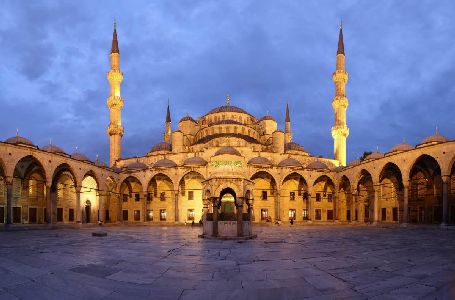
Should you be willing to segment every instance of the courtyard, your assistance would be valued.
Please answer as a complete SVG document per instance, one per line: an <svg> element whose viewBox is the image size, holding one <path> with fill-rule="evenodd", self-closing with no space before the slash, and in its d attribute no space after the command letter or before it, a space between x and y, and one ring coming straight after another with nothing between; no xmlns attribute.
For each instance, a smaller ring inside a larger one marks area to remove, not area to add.
<svg viewBox="0 0 455 300"><path fill-rule="evenodd" d="M418 298L437 299L453 299L455 275L455 230L443 230L435 227L313 226L255 227L258 239L246 241L222 241L199 239L201 227L113 226L101 228L109 234L105 237L91 237L96 228L14 231L0 232L0 299L283 299L365 299L369 298L392 299L411 299Z"/></svg>

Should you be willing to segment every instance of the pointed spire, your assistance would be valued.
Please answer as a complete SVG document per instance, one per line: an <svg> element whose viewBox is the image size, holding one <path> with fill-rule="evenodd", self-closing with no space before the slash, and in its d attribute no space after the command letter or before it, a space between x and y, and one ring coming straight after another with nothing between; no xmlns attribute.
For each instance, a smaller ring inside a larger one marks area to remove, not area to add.
<svg viewBox="0 0 455 300"><path fill-rule="evenodd" d="M290 117L288 103L286 103L286 113L285 122L290 122Z"/></svg>
<svg viewBox="0 0 455 300"><path fill-rule="evenodd" d="M342 21L340 18L340 26L339 35L338 44L337 55L340 54L345 54L344 51L344 43L343 38L342 25Z"/></svg>
<svg viewBox="0 0 455 300"><path fill-rule="evenodd" d="M113 37L112 41L111 54L114 53L119 53L118 41L117 37L116 26L116 21L114 18L114 24Z"/></svg>
<svg viewBox="0 0 455 300"><path fill-rule="evenodd" d="M169 123L171 122L170 111L169 103L169 99L168 98L167 111L166 118L166 122Z"/></svg>
<svg viewBox="0 0 455 300"><path fill-rule="evenodd" d="M230 99L231 101L230 96L228 93L226 96L226 106L230 106Z"/></svg>

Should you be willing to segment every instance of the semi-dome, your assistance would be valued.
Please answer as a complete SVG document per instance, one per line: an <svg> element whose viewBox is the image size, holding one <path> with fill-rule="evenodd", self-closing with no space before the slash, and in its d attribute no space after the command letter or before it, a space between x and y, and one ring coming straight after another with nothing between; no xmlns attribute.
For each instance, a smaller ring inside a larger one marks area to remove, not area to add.
<svg viewBox="0 0 455 300"><path fill-rule="evenodd" d="M388 152L395 152L408 151L413 149L415 148L411 145L406 143L400 143L391 148L392 149Z"/></svg>
<svg viewBox="0 0 455 300"><path fill-rule="evenodd" d="M304 147L297 143L293 142L290 142L285 144L285 150L288 151L301 151L306 152L306 149L305 151Z"/></svg>
<svg viewBox="0 0 455 300"><path fill-rule="evenodd" d="M197 123L196 120L191 117L192 116L187 115L185 116L184 117L180 119L179 123L182 122L186 121L190 121L196 123Z"/></svg>
<svg viewBox="0 0 455 300"><path fill-rule="evenodd" d="M384 157L384 153L378 152L372 152L372 153L366 156L365 159L366 160L372 159L376 159L383 158Z"/></svg>
<svg viewBox="0 0 455 300"><path fill-rule="evenodd" d="M71 157L74 159L81 161L86 161L90 162L90 160L86 155L76 152L72 154L71 153Z"/></svg>
<svg viewBox="0 0 455 300"><path fill-rule="evenodd" d="M188 166L203 166L207 165L207 161L201 157L195 156L196 157L192 157L185 159L183 165Z"/></svg>
<svg viewBox="0 0 455 300"><path fill-rule="evenodd" d="M278 165L278 166L283 167L301 167L302 165L299 161L293 158L289 157L281 161Z"/></svg>
<svg viewBox="0 0 455 300"><path fill-rule="evenodd" d="M45 146L41 149L43 150L50 153L62 154L66 154L66 152L61 148L55 145L51 145L53 144Z"/></svg>
<svg viewBox="0 0 455 300"><path fill-rule="evenodd" d="M437 134L426 137L421 143L421 144L434 143L440 143L447 142L449 141L447 137L443 136L438 133Z"/></svg>
<svg viewBox="0 0 455 300"><path fill-rule="evenodd" d="M20 145L24 145L34 147L36 147L30 140L24 137L17 135L16 136L6 139L5 142L11 144Z"/></svg>
<svg viewBox="0 0 455 300"><path fill-rule="evenodd" d="M254 157L248 161L248 165L266 166L271 166L272 164L272 163L269 159L265 157L257 156L258 157Z"/></svg>
<svg viewBox="0 0 455 300"><path fill-rule="evenodd" d="M128 170L142 170L147 169L147 165L141 162L137 161L131 163L126 166Z"/></svg>
<svg viewBox="0 0 455 300"><path fill-rule="evenodd" d="M175 162L169 159L164 158L164 159L159 160L153 164L153 167L160 168L164 168L175 167L178 165Z"/></svg>
<svg viewBox="0 0 455 300"><path fill-rule="evenodd" d="M259 122L262 121L267 120L271 120L275 122L276 122L276 119L273 117L269 115L266 115L262 117L259 121Z"/></svg>
<svg viewBox="0 0 455 300"><path fill-rule="evenodd" d="M172 144L168 142L161 142L155 145L154 145L150 151L150 152L167 151L172 151Z"/></svg>
<svg viewBox="0 0 455 300"><path fill-rule="evenodd" d="M232 155L241 156L240 152L234 148L229 146L227 146L220 148L217 152L216 150L215 156L226 154Z"/></svg>
<svg viewBox="0 0 455 300"><path fill-rule="evenodd" d="M348 166L353 166L358 165L362 162L358 159L354 160L348 163Z"/></svg>
<svg viewBox="0 0 455 300"><path fill-rule="evenodd" d="M250 115L249 113L242 109L238 107L230 105L223 105L225 106L220 106L215 108L210 111L209 111L208 115L209 114L224 112L231 112L242 113Z"/></svg>
<svg viewBox="0 0 455 300"><path fill-rule="evenodd" d="M311 169L328 169L327 165L324 163L320 161L312 161L314 162L310 162L306 167L306 168Z"/></svg>

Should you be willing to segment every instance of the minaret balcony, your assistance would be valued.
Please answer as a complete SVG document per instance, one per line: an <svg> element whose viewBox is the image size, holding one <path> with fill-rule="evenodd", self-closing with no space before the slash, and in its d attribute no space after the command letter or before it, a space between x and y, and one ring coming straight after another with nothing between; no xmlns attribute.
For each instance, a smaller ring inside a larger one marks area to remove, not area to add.
<svg viewBox="0 0 455 300"><path fill-rule="evenodd" d="M123 136L124 132L124 130L123 126L120 125L110 124L107 129L108 136L117 135Z"/></svg>
<svg viewBox="0 0 455 300"><path fill-rule="evenodd" d="M332 101L332 105L333 109L343 108L347 109L349 103L347 97L343 96L335 96Z"/></svg>
<svg viewBox="0 0 455 300"><path fill-rule="evenodd" d="M112 69L108 72L107 77L108 81L111 82L122 82L123 80L123 73L118 70L112 70Z"/></svg>
<svg viewBox="0 0 455 300"><path fill-rule="evenodd" d="M119 96L110 96L107 100L107 104L110 109L115 108L121 109L122 108L124 104L123 99Z"/></svg>
<svg viewBox="0 0 455 300"><path fill-rule="evenodd" d="M346 83L348 80L348 73L346 71L342 70L337 70L333 73L332 78L332 80L335 82L341 82Z"/></svg>
<svg viewBox="0 0 455 300"><path fill-rule="evenodd" d="M348 137L349 133L349 128L344 125L339 125L332 127L331 133L332 131L332 137L335 138L340 137L344 137L344 138Z"/></svg>

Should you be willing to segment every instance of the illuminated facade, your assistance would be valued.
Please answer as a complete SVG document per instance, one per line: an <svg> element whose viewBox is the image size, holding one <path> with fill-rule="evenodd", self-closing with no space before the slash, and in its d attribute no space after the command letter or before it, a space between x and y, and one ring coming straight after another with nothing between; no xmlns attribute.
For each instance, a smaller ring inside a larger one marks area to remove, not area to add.
<svg viewBox="0 0 455 300"><path fill-rule="evenodd" d="M109 167L98 161L93 162L80 153L67 154L55 144L40 148L27 139L18 135L0 143L0 223L90 223L98 221L115 223L121 222L168 223L199 222L204 216L228 220L237 220L245 215L254 222L289 222L292 218L296 223L311 222L367 223L455 223L455 143L438 133L425 139L418 145L398 144L386 153L374 152L363 159L346 164L346 140L349 133L346 117L347 101L345 87L348 77L345 69L345 57L342 29L340 29L335 71L332 76L336 87L332 105L335 115L335 121L332 131L334 142L334 159L314 157L292 139L291 121L289 108L286 104L284 131L279 130L278 122L270 115L257 118L241 108L232 105L228 95L225 106L216 107L201 117L184 116L177 124L177 129L172 130L171 113L168 104L162 142L155 144L145 156L134 158L121 158L121 139L124 133L121 118L123 103L120 91L123 75L120 69L120 57L116 29L114 29L108 76L110 94L107 103L110 113L110 121L107 131L110 142L110 162Z"/></svg>

